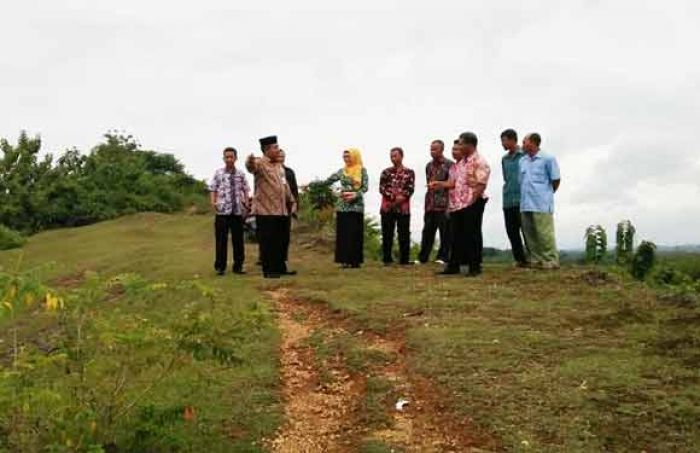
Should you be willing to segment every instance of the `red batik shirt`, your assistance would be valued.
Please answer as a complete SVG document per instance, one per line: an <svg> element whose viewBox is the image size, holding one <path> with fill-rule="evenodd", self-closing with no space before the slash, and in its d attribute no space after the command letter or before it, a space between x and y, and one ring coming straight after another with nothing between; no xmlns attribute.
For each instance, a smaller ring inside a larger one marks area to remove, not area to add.
<svg viewBox="0 0 700 453"><path fill-rule="evenodd" d="M410 198L414 192L415 184L415 174L413 170L403 167L391 167L384 170L381 175L380 182L380 192L382 195L381 214L391 213L410 214ZM396 199L398 195L402 195L405 199L400 203L396 203Z"/></svg>

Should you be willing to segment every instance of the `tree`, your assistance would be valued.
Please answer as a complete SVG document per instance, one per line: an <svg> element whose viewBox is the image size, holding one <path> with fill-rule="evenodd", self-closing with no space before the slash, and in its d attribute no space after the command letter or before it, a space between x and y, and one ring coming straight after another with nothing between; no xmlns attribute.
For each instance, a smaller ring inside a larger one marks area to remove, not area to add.
<svg viewBox="0 0 700 453"><path fill-rule="evenodd" d="M607 235L605 229L600 225L592 225L587 228L584 236L586 243L586 262L591 263L598 264L605 258L607 251Z"/></svg>
<svg viewBox="0 0 700 453"><path fill-rule="evenodd" d="M642 241L642 242L637 249L633 257L631 270L633 277L639 280L644 280L655 264L656 260L656 246L653 242L647 241Z"/></svg>
<svg viewBox="0 0 700 453"><path fill-rule="evenodd" d="M634 238L636 230L630 220L623 220L617 224L616 239L616 259L619 264L625 264L629 262L634 252Z"/></svg>

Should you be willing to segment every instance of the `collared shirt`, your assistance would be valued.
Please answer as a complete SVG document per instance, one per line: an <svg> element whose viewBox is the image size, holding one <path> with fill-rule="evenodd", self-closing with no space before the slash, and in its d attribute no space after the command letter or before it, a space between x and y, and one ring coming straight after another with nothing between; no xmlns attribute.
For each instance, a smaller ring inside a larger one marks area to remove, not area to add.
<svg viewBox="0 0 700 453"><path fill-rule="evenodd" d="M292 196L288 185L286 181L284 169L280 163L273 162L266 156L261 158L257 158L247 164L248 171L254 174L255 182L254 181L255 191L253 205L253 211L255 215L266 216L285 216L289 215L289 206L292 201Z"/></svg>
<svg viewBox="0 0 700 453"><path fill-rule="evenodd" d="M448 212L454 212L468 207L475 203L479 198L485 198L484 194L477 196L476 185L487 185L490 174L490 167L483 157L479 153L475 153L470 156L461 160L450 168L450 181L454 181L455 187L449 191L449 201Z"/></svg>
<svg viewBox="0 0 700 453"><path fill-rule="evenodd" d="M467 183L466 201L468 206L470 206L476 202L479 198L488 198L485 192L490 176L490 167L487 162L480 153L476 152L464 159L466 161ZM484 190L478 193L476 189L478 185L484 185Z"/></svg>
<svg viewBox="0 0 700 453"><path fill-rule="evenodd" d="M426 181L429 183L433 181L447 181L449 178L449 172L454 163L450 160L444 158L439 161L431 161L426 166ZM448 204L448 191L445 189L438 189L436 190L428 190L425 197L425 212L443 212L447 210Z"/></svg>
<svg viewBox="0 0 700 453"><path fill-rule="evenodd" d="M448 207L448 212L452 213L453 212L458 211L467 207L466 200L466 192L467 188L466 181L466 160L462 159L451 166L449 170L449 181L454 182L455 186L449 190L448 195L449 200Z"/></svg>
<svg viewBox="0 0 700 453"><path fill-rule="evenodd" d="M216 192L216 212L220 215L229 215L246 216L248 200L250 190L244 173L238 169L234 168L230 171L225 168L217 169L208 186L209 192Z"/></svg>
<svg viewBox="0 0 700 453"><path fill-rule="evenodd" d="M519 165L519 161L525 155L519 147L513 153L507 152L502 158L502 169L504 182L503 189L503 208L511 208L518 207L520 203Z"/></svg>
<svg viewBox="0 0 700 453"><path fill-rule="evenodd" d="M554 202L552 182L560 179L560 172L558 164L555 158L540 151L531 157L527 154L520 159L519 164L519 178L521 194L520 208L521 212L529 212L554 213Z"/></svg>
<svg viewBox="0 0 700 453"><path fill-rule="evenodd" d="M410 213L410 197L414 194L415 180L415 175L414 171L403 166L398 168L394 167L387 168L382 172L380 180L380 193L382 194L381 213L384 214L393 212L406 215ZM395 201L398 195L404 196L404 200L398 205Z"/></svg>
<svg viewBox="0 0 700 453"><path fill-rule="evenodd" d="M344 169L341 169L329 177L325 182L325 183L330 185L340 181L341 192L354 192L358 195L354 199L348 202L344 201L339 195L337 198L336 207L336 211L341 212L351 212L364 213L364 195L368 190L368 173L364 167L362 170L362 178L361 185L358 189L353 185L352 180L345 175Z"/></svg>

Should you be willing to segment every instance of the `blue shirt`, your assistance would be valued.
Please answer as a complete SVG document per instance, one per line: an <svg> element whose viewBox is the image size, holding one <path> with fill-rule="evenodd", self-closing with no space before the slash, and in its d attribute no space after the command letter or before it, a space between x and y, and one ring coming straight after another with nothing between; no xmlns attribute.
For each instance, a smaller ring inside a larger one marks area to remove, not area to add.
<svg viewBox="0 0 700 453"><path fill-rule="evenodd" d="M520 206L520 212L527 212L554 213L554 202L552 182L560 179L560 172L558 164L555 158L540 151L534 156L530 157L527 153L519 160L519 177L521 193Z"/></svg>
<svg viewBox="0 0 700 453"><path fill-rule="evenodd" d="M520 204L519 162L524 155L519 146L514 153L506 153L502 158L502 167L504 183L503 188L503 208L517 208Z"/></svg>

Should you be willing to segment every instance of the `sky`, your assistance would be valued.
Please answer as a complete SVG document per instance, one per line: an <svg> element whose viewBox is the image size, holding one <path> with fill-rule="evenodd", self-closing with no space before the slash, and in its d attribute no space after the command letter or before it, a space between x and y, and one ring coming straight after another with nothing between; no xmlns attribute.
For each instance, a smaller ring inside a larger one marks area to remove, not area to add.
<svg viewBox="0 0 700 453"><path fill-rule="evenodd" d="M484 225L485 245L505 248L508 244L501 207L500 131L511 126L522 135L535 131L543 135L542 149L558 158L563 179L555 200L555 223L560 248L581 248L587 225L603 224L612 240L617 222L628 218L636 225L638 237L666 245L700 243L700 154L693 149L700 111L700 60L695 43L700 42L700 3L691 1L423 1L217 1L177 2L157 0L120 1L10 0L0 3L0 136L14 142L21 130L42 136L44 151L56 154L74 146L86 153L111 129L132 133L145 148L175 154L196 178L209 178L221 163L221 150L234 145L242 156L259 152L258 138L275 133L301 183L326 177L342 166L342 150L360 147L371 179L366 214L379 215L378 179L382 169L389 166L389 149L400 145L406 152L405 164L417 171L417 192L413 200L412 235L419 239L430 141L440 138L449 143L461 132L474 131L479 137L479 149L492 167Z"/></svg>

